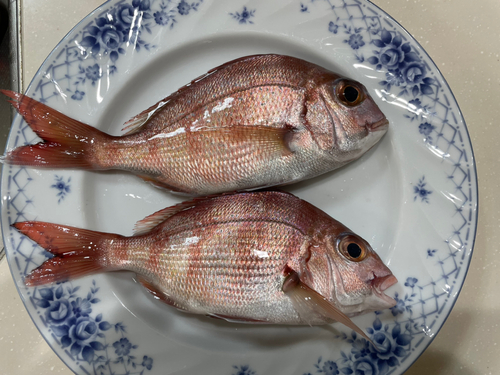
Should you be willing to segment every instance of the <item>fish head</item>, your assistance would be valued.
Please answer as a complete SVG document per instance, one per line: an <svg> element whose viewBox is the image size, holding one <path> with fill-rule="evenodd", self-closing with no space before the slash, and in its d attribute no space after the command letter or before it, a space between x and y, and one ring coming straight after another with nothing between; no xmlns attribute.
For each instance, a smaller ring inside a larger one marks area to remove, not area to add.
<svg viewBox="0 0 500 375"><path fill-rule="evenodd" d="M387 309L396 305L396 301L383 292L396 283L397 279L374 251L367 241L350 231L345 231L339 235L327 237L326 244L327 256L331 277L330 281L332 293L329 297L344 313L352 316L372 311Z"/></svg>
<svg viewBox="0 0 500 375"><path fill-rule="evenodd" d="M318 98L323 104L324 115L322 128L329 134L329 141L320 146L330 153L333 158L342 165L358 158L376 144L388 130L389 122L368 92L365 86L356 81L332 74L324 76L322 82L318 84L317 89L319 93Z"/></svg>

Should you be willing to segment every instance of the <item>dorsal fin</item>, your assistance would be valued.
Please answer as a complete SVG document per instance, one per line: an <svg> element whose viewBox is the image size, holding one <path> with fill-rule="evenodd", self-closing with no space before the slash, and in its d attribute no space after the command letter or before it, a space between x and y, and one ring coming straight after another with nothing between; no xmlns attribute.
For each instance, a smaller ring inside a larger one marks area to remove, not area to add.
<svg viewBox="0 0 500 375"><path fill-rule="evenodd" d="M122 128L122 131L128 131L123 135L129 135L138 132L143 125L160 109L169 102L169 97L167 97L132 118L124 124L124 128Z"/></svg>
<svg viewBox="0 0 500 375"><path fill-rule="evenodd" d="M152 214L137 222L134 227L134 236L141 235L149 232L155 227L170 217L180 212L193 207L204 201L217 197L234 194L232 193L227 193L225 194L218 194L201 197L194 198L194 199L177 204L158 211Z"/></svg>
<svg viewBox="0 0 500 375"><path fill-rule="evenodd" d="M129 135L138 132L141 127L161 108L172 100L172 98L181 94L192 87L192 85L201 80L211 75L220 70L222 70L236 63L260 57L262 55L252 55L238 58L211 69L207 72L202 74L190 82L157 103L135 116L125 123L122 131L128 131L123 135Z"/></svg>

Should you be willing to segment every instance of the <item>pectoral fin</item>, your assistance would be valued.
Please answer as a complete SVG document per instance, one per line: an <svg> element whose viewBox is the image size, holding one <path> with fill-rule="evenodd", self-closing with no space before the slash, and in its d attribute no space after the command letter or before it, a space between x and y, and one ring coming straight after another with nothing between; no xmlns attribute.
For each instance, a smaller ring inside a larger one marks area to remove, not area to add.
<svg viewBox="0 0 500 375"><path fill-rule="evenodd" d="M308 286L300 281L299 275L293 270L285 280L282 288L285 294L286 294L291 298L292 302L300 317L307 322L312 314L316 313L339 322L352 329L370 342L372 342L369 338L358 326L354 324L350 318L343 313L335 306L324 297Z"/></svg>
<svg viewBox="0 0 500 375"><path fill-rule="evenodd" d="M209 129L202 131L194 131L191 133L193 138L200 137L199 140L207 144L203 147L210 147L214 142L224 146L224 152L227 148L230 143L239 148L251 146L251 148L256 148L264 154L275 153L284 156L288 156L293 153L290 146L293 139L294 130L290 128L275 127L256 125L234 125L232 126Z"/></svg>

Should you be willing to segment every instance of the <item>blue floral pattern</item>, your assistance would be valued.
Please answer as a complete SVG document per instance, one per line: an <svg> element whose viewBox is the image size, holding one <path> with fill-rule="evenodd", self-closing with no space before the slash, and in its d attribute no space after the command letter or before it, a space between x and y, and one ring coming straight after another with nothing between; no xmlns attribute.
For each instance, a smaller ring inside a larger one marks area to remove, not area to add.
<svg viewBox="0 0 500 375"><path fill-rule="evenodd" d="M256 375L256 372L251 369L248 365L244 365L240 366L233 366L233 367L236 371L235 373L234 370L232 375Z"/></svg>
<svg viewBox="0 0 500 375"><path fill-rule="evenodd" d="M126 328L121 322L113 324L105 320L102 313L93 316L93 306L99 304L100 300L97 296L99 288L93 280L91 289L83 299L79 294L80 286L72 287L70 283L64 283L49 287L41 287L36 289L31 298L32 303L44 311L44 322L59 340L59 344L63 349L67 349L75 361L84 361L92 365L95 375L144 374L145 370L150 371L153 367L153 359L147 356L143 356L142 362L137 361L135 356L130 353L138 349L138 345L132 344L126 336ZM109 344L107 332L113 328L120 336L113 342Z"/></svg>
<svg viewBox="0 0 500 375"><path fill-rule="evenodd" d="M428 249L427 252L427 257L433 257L437 251L437 249Z"/></svg>
<svg viewBox="0 0 500 375"><path fill-rule="evenodd" d="M428 69L411 43L405 40L399 31L391 31L382 26L377 16L366 22L366 26L356 27L345 22L341 24L330 20L327 30L336 35L341 27L348 37L342 41L350 46L357 60L361 63L367 62L373 66L377 71L384 72L386 78L378 83L384 88L386 93L392 92L395 87L399 89L393 93L399 97L410 97L408 104L408 110L413 114L404 116L413 120L419 118L424 119L433 116L428 105L422 106L420 97L433 95L437 89L435 79L428 76ZM427 142L432 143L432 138L431 134L436 128L428 122L422 122L419 126L419 132L424 135ZM365 54L361 52L362 47L371 50Z"/></svg>
<svg viewBox="0 0 500 375"><path fill-rule="evenodd" d="M338 338L352 345L349 352L340 351L341 358L333 359L324 360L321 356L314 365L316 374L335 375L339 374L370 375L383 375L390 374L410 353L416 338L424 333L426 327L418 324L412 319L413 313L412 308L420 303L415 298L418 294L413 290L418 287L416 278L408 278L404 285L412 290L401 300L396 292L395 298L397 305L390 310L394 317L406 315L410 318L402 321L397 320L392 324L383 324L379 317L382 313L376 312L376 316L371 326L366 329L371 342L353 332L349 335L342 333ZM303 375L311 375L314 373L310 372Z"/></svg>
<svg viewBox="0 0 500 375"><path fill-rule="evenodd" d="M254 15L256 10L250 10L245 6L241 12L242 13L239 12L229 13L230 16L235 19L241 24L245 24L250 23L248 24L253 24L253 21L250 19L255 16Z"/></svg>
<svg viewBox="0 0 500 375"><path fill-rule="evenodd" d="M103 77L104 68L112 76L118 69L116 64L120 56L126 53L126 49L132 47L133 51L150 50L156 47L148 41L148 35L152 34L154 27L164 27L171 29L176 25L180 17L184 17L197 10L203 0L188 2L184 0L134 0L130 3L121 2L109 9L98 17L90 24L84 28L80 38L77 42L78 49L67 49L68 57L79 61L78 71L68 77L72 82L67 91L71 99L79 101L83 99L86 92L83 88L88 80L93 86ZM246 23L253 16L253 12L241 14ZM61 95L54 91L53 95ZM102 57L108 57L108 62Z"/></svg>
<svg viewBox="0 0 500 375"><path fill-rule="evenodd" d="M55 178L56 182L50 186L53 188L57 190L58 192L56 196L58 197L58 203L62 203L61 202L65 197L71 191L70 188L71 177L68 177L66 181L63 180L65 179L61 176L55 175Z"/></svg>
<svg viewBox="0 0 500 375"><path fill-rule="evenodd" d="M432 191L427 189L426 187L427 183L425 181L425 177L424 175L414 187L414 192L415 196L414 197L414 201L416 201L420 198L421 202L429 203L429 195L432 194Z"/></svg>

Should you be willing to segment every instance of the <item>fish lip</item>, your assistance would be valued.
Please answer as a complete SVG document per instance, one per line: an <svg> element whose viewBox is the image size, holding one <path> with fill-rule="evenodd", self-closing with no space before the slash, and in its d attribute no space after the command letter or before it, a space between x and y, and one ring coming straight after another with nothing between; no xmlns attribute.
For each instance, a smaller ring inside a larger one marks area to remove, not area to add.
<svg viewBox="0 0 500 375"><path fill-rule="evenodd" d="M384 118L380 120L373 123L367 125L368 129L373 132L374 131L384 131L388 129L389 123L388 119L384 117Z"/></svg>
<svg viewBox="0 0 500 375"><path fill-rule="evenodd" d="M382 277L375 277L372 281L373 290L377 296L389 305L388 308L395 306L398 303L392 298L383 292L390 287L398 282L397 278L394 275L390 274Z"/></svg>

